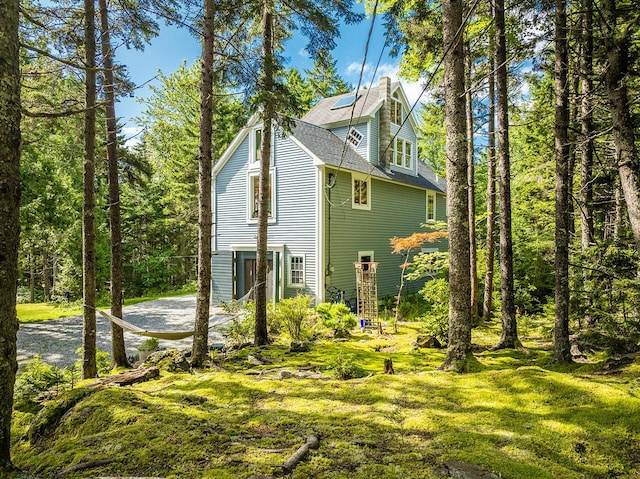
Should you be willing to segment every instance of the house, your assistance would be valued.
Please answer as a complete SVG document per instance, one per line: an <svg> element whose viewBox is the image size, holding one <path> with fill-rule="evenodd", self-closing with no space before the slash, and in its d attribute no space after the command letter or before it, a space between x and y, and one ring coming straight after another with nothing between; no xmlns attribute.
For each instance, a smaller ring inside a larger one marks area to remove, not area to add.
<svg viewBox="0 0 640 479"><path fill-rule="evenodd" d="M321 301L328 299L327 288L332 287L346 291L346 298L355 297L356 277L354 262L377 262L378 296L395 295L400 279L401 255L392 255L388 239L394 236L407 236L420 229L421 224L435 220L446 220L445 180L437 177L433 170L417 159L416 123L401 84L382 77L377 87L323 99L300 120L293 120L289 134L274 128L270 176L271 207L268 230L269 267L267 295L275 301L304 292ZM212 301L226 301L244 296L255 285L258 179L261 156L260 148L262 131L258 116L254 115L213 168L213 216ZM446 250L445 241L430 247Z"/></svg>

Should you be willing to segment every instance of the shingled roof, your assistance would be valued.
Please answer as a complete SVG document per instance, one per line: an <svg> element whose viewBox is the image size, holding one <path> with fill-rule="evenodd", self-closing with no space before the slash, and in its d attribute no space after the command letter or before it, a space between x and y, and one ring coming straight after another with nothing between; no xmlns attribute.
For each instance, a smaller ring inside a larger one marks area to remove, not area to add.
<svg viewBox="0 0 640 479"><path fill-rule="evenodd" d="M368 89L363 89L359 90L354 109L352 102L342 107L335 107L342 102L348 102L349 97L355 96L355 92L344 94L323 99L316 104L301 120L319 126L334 125L342 123L348 123L351 119L353 109L353 115L354 123L360 123L359 119L372 117L382 104L380 97L380 90L379 85ZM395 82L390 84L392 92L399 83Z"/></svg>
<svg viewBox="0 0 640 479"><path fill-rule="evenodd" d="M394 171L388 172L384 169L369 162L350 147L345 145L345 142L329 130L302 120L293 119L292 135L319 160L328 165L352 171L368 174L375 178L398 182L413 186L442 192L446 192L446 182L443 178L439 178L431 168L419 160L417 176Z"/></svg>

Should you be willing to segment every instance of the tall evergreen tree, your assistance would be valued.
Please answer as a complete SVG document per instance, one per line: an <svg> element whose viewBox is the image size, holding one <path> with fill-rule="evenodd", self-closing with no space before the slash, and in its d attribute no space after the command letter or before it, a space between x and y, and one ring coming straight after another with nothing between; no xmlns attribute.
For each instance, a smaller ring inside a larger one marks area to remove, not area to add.
<svg viewBox="0 0 640 479"><path fill-rule="evenodd" d="M208 350L209 317L210 309L211 274L212 209L211 198L212 174L212 124L214 103L213 99L215 19L215 0L204 0L200 93L200 118L199 137L200 141L199 168L199 194L198 275L198 285L196 311L192 356L192 364L196 367L202 366L207 358Z"/></svg>
<svg viewBox="0 0 640 479"><path fill-rule="evenodd" d="M85 27L84 31L85 53L85 81L84 144L83 191L83 297L84 304L82 375L83 379L97 377L96 350L96 242L95 227L95 145L96 123L96 50L95 27L95 9L94 0L84 0L84 9Z"/></svg>
<svg viewBox="0 0 640 479"><path fill-rule="evenodd" d="M447 166L447 204L449 224L449 244L450 254L449 277L450 288L449 303L449 327L447 355L440 369L449 370L465 370L473 354L471 350L471 319L470 308L471 286L470 279L468 209L466 134L464 57L462 41L462 0L442 0L443 34L445 107Z"/></svg>
<svg viewBox="0 0 640 479"><path fill-rule="evenodd" d="M123 284L123 266L122 247L120 193L117 122L115 104L115 96L114 53L112 49L107 0L99 0L99 11L101 30L101 44L103 67L103 84L105 99L106 146L108 170L109 196L109 222L111 257L110 274L110 292L111 314L122 319ZM112 348L112 360L117 367L130 367L126 354L123 329L112 321L111 326Z"/></svg>
<svg viewBox="0 0 640 479"><path fill-rule="evenodd" d="M569 187L570 178L569 171L570 152L568 132L569 124L569 98L567 78L568 74L568 54L566 0L556 0L555 5L555 154L556 161L555 240L555 316L554 339L554 361L563 362L571 361L571 356L569 340Z"/></svg>
<svg viewBox="0 0 640 479"><path fill-rule="evenodd" d="M19 167L21 134L20 72L18 28L19 24L19 0L7 0L0 3L0 215L1 219L0 224L0 475L4 476L13 469L10 454L11 440L11 426L14 386L17 367L17 352L16 347L18 323L16 312L16 303L18 272L20 181Z"/></svg>
<svg viewBox="0 0 640 479"><path fill-rule="evenodd" d="M496 348L512 348L517 346L519 342L517 332L516 311L514 299L513 250L512 238L511 204L509 134L507 56L505 13L504 0L495 1L496 71L498 138L498 161L500 244L501 300L502 334Z"/></svg>

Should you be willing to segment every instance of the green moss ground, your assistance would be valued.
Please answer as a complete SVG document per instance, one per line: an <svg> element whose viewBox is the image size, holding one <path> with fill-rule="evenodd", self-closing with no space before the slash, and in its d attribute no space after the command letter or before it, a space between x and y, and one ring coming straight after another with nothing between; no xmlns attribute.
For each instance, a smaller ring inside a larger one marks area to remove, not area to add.
<svg viewBox="0 0 640 479"><path fill-rule="evenodd" d="M433 468L445 460L456 459L480 465L505 478L581 478L636 477L640 474L640 364L635 363L615 375L596 375L597 365L551 366L549 346L533 329L522 331L524 348L516 351L491 351L485 348L495 342L500 328L495 324L473 331L481 370L467 374L437 372L445 351L429 350L411 351L411 342L417 335L418 325L403 325L398 335L357 334L348 343L320 342L310 352L292 354L278 344L258 351L273 362L251 369L245 358L257 350L248 348L221 362L220 367L193 374L167 374L158 380L129 387L104 389L85 398L67 413L58 428L32 446L26 436L34 415L15 411L13 457L15 465L36 477L49 478L76 464L99 459L115 460L109 465L64 476L68 478L111 476L138 476L180 478L246 478L272 475L312 432L320 436L320 446L295 468L292 478L431 478ZM358 364L374 375L354 380L279 379L273 369L324 368L334 354L352 354ZM384 358L393 358L396 376L381 375ZM249 370L263 369L263 375L246 375Z"/></svg>

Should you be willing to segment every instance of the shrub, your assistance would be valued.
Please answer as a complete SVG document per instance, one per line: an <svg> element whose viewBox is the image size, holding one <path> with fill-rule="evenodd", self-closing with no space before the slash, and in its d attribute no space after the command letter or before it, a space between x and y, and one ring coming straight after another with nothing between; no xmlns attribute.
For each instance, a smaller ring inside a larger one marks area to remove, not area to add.
<svg viewBox="0 0 640 479"><path fill-rule="evenodd" d="M74 384L79 378L77 371L72 368L67 368L61 369L43 362L40 356L36 356L34 359L27 363L23 372L17 376L15 386L15 408L21 410L30 410L37 408L38 396L50 391L56 394L64 390L72 388Z"/></svg>
<svg viewBox="0 0 640 479"><path fill-rule="evenodd" d="M427 311L420 319L424 324L424 332L428 335L436 337L441 343L446 344L448 337L449 290L449 283L444 279L440 278L427 282L421 291L427 303Z"/></svg>
<svg viewBox="0 0 640 479"><path fill-rule="evenodd" d="M315 310L323 327L332 330L335 335L344 334L348 335L350 330L354 329L357 325L357 318L344 303L321 303L316 306Z"/></svg>
<svg viewBox="0 0 640 479"><path fill-rule="evenodd" d="M272 312L272 322L281 325L286 331L291 341L299 341L306 338L310 335L310 329L313 318L313 311L311 307L312 300L310 296L298 294L296 297L284 299L274 305Z"/></svg>
<svg viewBox="0 0 640 479"><path fill-rule="evenodd" d="M150 338L146 340L138 347L139 352L140 351L145 351L152 352L157 350L159 345L159 340L156 338Z"/></svg>
<svg viewBox="0 0 640 479"><path fill-rule="evenodd" d="M255 304L253 301L249 301L242 309L240 313L234 318L228 328L222 333L226 340L231 345L239 345L253 341L253 339L255 328Z"/></svg>
<svg viewBox="0 0 640 479"><path fill-rule="evenodd" d="M99 375L106 375L110 373L112 369L112 364L110 354L97 348L96 351L96 362L97 370ZM75 363L75 369L78 371L82 371L82 362L83 348L81 347L76 350L76 354L81 358Z"/></svg>
<svg viewBox="0 0 640 479"><path fill-rule="evenodd" d="M345 380L363 377L367 375L365 370L355 362L355 356L340 353L327 360L328 368L332 371L335 378Z"/></svg>

